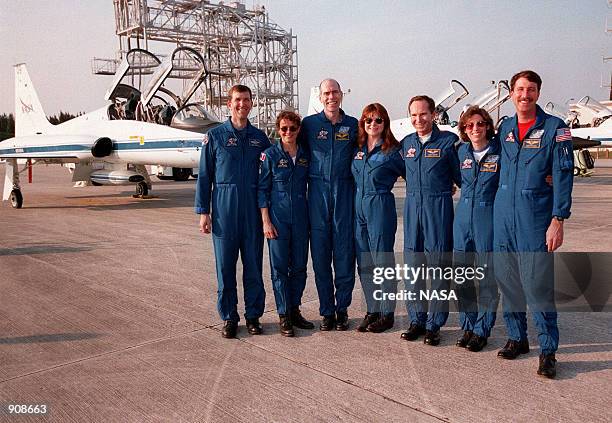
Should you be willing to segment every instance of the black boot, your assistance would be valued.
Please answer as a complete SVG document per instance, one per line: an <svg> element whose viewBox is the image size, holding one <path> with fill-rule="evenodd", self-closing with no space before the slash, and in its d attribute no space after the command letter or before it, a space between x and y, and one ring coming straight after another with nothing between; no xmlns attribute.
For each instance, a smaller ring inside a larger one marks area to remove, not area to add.
<svg viewBox="0 0 612 423"><path fill-rule="evenodd" d="M468 343L466 347L468 351L476 352L481 351L487 344L487 338L474 334Z"/></svg>
<svg viewBox="0 0 612 423"><path fill-rule="evenodd" d="M246 319L246 323L247 329L249 334L254 335L259 335L263 333L262 327L259 321L259 318L255 318L253 319Z"/></svg>
<svg viewBox="0 0 612 423"><path fill-rule="evenodd" d="M299 307L296 307L291 310L291 320L294 326L301 329L314 329L315 325L311 322L305 319L302 315L300 311Z"/></svg>
<svg viewBox="0 0 612 423"><path fill-rule="evenodd" d="M413 341L417 339L418 339L418 337L425 334L426 330L424 326L422 326L411 323L409 329L401 334L401 339L409 341Z"/></svg>
<svg viewBox="0 0 612 423"><path fill-rule="evenodd" d="M553 379L556 375L556 361L555 354L554 353L550 354L540 354L539 359L539 367L536 374Z"/></svg>
<svg viewBox="0 0 612 423"><path fill-rule="evenodd" d="M367 313L360 324L359 325L356 330L359 332L365 332L368 330L368 326L380 318L380 313Z"/></svg>
<svg viewBox="0 0 612 423"><path fill-rule="evenodd" d="M461 338L459 338L456 342L456 346L463 348L466 348L469 342L473 335L473 331L469 331L465 330Z"/></svg>
<svg viewBox="0 0 612 423"><path fill-rule="evenodd" d="M280 322L279 323L281 335L288 337L293 337L294 335L294 331L292 321L290 317L286 315L279 315Z"/></svg>
<svg viewBox="0 0 612 423"><path fill-rule="evenodd" d="M238 323L237 321L228 320L224 322L224 325L221 332L222 337L225 338L229 339L236 338L237 333Z"/></svg>
<svg viewBox="0 0 612 423"><path fill-rule="evenodd" d="M335 315L328 315L324 316L320 324L320 330L323 331L330 331L334 329L335 329L336 322Z"/></svg>
<svg viewBox="0 0 612 423"><path fill-rule="evenodd" d="M335 329L338 331L344 331L348 330L349 326L348 315L346 312L337 312L336 315L336 324Z"/></svg>
<svg viewBox="0 0 612 423"><path fill-rule="evenodd" d="M367 328L368 331L375 333L380 333L392 328L394 324L394 313L389 313L384 315L380 318L374 322L370 324Z"/></svg>
<svg viewBox="0 0 612 423"><path fill-rule="evenodd" d="M529 347L528 340L526 339L518 341L510 339L508 339L506 345L502 349L498 351L497 356L506 359L514 359L521 354L527 354L529 351Z"/></svg>

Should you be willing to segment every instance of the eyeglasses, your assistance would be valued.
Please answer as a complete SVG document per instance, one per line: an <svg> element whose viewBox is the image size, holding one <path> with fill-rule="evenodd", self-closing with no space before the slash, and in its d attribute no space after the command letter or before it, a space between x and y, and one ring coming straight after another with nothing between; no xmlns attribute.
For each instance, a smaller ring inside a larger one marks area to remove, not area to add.
<svg viewBox="0 0 612 423"><path fill-rule="evenodd" d="M290 127L284 126L279 128L281 132L296 132L298 129L298 127L294 126L288 126Z"/></svg>
<svg viewBox="0 0 612 423"><path fill-rule="evenodd" d="M384 121L381 117L373 119L371 118L366 118L365 121L366 124L372 124L370 123L374 122L379 125L383 123Z"/></svg>
<svg viewBox="0 0 612 423"><path fill-rule="evenodd" d="M484 121L478 121L474 123L468 123L463 127L468 130L472 130L474 127L475 126L479 128L482 128L486 126L488 124Z"/></svg>

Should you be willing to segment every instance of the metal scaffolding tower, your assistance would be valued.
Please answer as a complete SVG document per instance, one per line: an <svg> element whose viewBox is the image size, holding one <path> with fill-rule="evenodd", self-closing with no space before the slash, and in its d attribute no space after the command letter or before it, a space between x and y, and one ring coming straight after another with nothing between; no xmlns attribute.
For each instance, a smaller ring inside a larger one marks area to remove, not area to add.
<svg viewBox="0 0 612 423"><path fill-rule="evenodd" d="M95 74L113 74L122 57L130 48L137 47L148 49L152 41L172 43L177 46L190 46L199 51L203 56L210 75L204 91L199 94L198 99L212 113L222 120L227 116L227 92L232 85L239 83L249 86L253 90L254 100L254 122L269 135L273 132L276 117L281 110L298 108L297 38L290 30L286 31L269 19L268 14L262 5L248 11L243 3L236 2L214 4L207 0L114 0L116 34L119 38L119 59L107 59L93 58L93 70Z"/></svg>

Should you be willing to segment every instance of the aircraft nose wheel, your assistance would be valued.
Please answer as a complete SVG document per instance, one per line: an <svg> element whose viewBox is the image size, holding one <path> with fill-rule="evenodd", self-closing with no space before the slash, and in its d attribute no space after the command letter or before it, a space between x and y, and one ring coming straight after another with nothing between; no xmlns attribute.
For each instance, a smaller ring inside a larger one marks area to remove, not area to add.
<svg viewBox="0 0 612 423"><path fill-rule="evenodd" d="M136 195L141 197L144 196L148 195L148 186L146 182L142 181L140 182L138 182L136 186Z"/></svg>
<svg viewBox="0 0 612 423"><path fill-rule="evenodd" d="M17 209L22 208L23 202L23 197L20 190L18 189L13 189L11 192L10 196L10 200L12 207Z"/></svg>

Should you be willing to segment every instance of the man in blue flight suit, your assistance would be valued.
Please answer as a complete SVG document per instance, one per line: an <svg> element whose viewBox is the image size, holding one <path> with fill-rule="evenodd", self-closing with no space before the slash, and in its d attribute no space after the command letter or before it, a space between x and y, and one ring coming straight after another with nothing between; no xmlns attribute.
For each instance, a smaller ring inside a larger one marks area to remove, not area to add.
<svg viewBox="0 0 612 423"><path fill-rule="evenodd" d="M411 122L416 131L402 139L402 151L406 168L406 195L404 211L404 253L406 264L416 268L426 264L425 270L450 265L450 257L452 250L453 210L453 182L460 187L461 181L457 151L455 147L458 137L453 133L439 130L434 121L435 102L429 96L416 96L411 99L408 106ZM425 281L422 277L406 283L406 289L415 293L414 299L406 301L410 320L410 328L401 335L401 339L413 341L424 334L424 343L430 345L438 345L440 341L439 330L447 321L449 304L447 300L432 298L428 312L427 299L422 297L419 293L426 292ZM431 277L431 292L439 293L449 289L449 282L438 277Z"/></svg>
<svg viewBox="0 0 612 423"><path fill-rule="evenodd" d="M492 265L493 237L493 204L498 187L500 171L500 147L495 135L493 122L487 111L477 106L471 106L462 114L459 124L460 137L464 142L460 147L458 153L462 178L461 195L456 208L453 229L453 237L455 265L459 267L480 269L480 277L466 279L461 283L457 282L461 328L465 331L463 336L457 340L456 345L475 352L483 349L495 323L499 296Z"/></svg>
<svg viewBox="0 0 612 423"><path fill-rule="evenodd" d="M201 154L195 201L195 212L200 215L200 232L207 234L212 232L218 285L218 312L225 323L221 333L224 338L235 338L238 325L236 267L239 252L243 265L243 280L246 324L249 333L255 335L262 333L259 317L263 314L265 303L265 292L262 277L263 238L261 217L257 202L257 185L261 153L271 145L266 135L249 123L248 116L252 108L252 94L250 89L243 85L235 85L229 90L227 106L232 116L223 124L209 131L204 138ZM211 218L211 196L212 200L212 223Z"/></svg>
<svg viewBox="0 0 612 423"><path fill-rule="evenodd" d="M319 311L323 318L319 328L324 331L348 329L348 308L351 303L355 279L355 257L353 231L354 182L351 172L351 166L357 133L357 119L345 114L340 108L343 95L339 83L332 79L324 79L320 85L320 100L324 107L323 112L304 118L299 136L301 144L309 149L311 160L309 171L308 199L311 236L311 253L320 305Z"/></svg>
<svg viewBox="0 0 612 423"><path fill-rule="evenodd" d="M505 346L497 353L500 358L511 359L529 352L525 303L529 305L537 328L541 354L537 374L551 378L556 376L556 364L555 353L558 347L559 337L556 311L554 305L554 262L551 253L561 246L563 241L563 221L570 217L571 197L573 182L573 154L571 133L563 121L547 114L537 105L542 81L537 73L527 70L518 73L511 78L511 95L516 111L516 116L504 121L499 129L499 139L502 147L500 183L494 206L494 246L496 253L495 270L503 296L505 321L509 338ZM547 183L546 176L552 174L552 187Z"/></svg>
<svg viewBox="0 0 612 423"><path fill-rule="evenodd" d="M295 112L284 111L279 114L276 127L281 137L281 141L266 150L261 157L262 164L259 177L258 200L262 215L264 235L268 240L271 275L277 309L280 320L280 331L283 336L294 336L294 326L304 329L311 329L315 326L302 316L299 308L306 283L307 271L309 230L307 200L307 183L310 159L308 152L296 143L297 134L300 128L300 118Z"/></svg>

